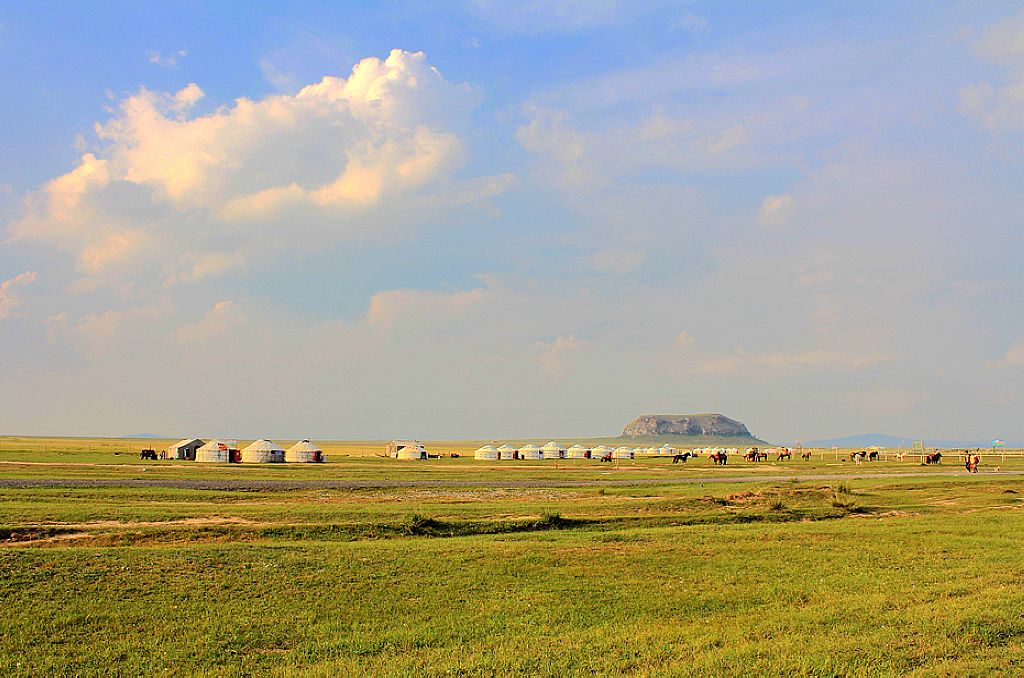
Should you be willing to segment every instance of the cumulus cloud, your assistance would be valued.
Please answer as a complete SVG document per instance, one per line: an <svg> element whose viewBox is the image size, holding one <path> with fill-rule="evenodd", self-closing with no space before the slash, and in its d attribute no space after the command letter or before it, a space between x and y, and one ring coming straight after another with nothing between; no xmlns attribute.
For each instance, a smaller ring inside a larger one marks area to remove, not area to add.
<svg viewBox="0 0 1024 678"><path fill-rule="evenodd" d="M21 314L21 310L24 306L24 302L18 297L16 292L17 288L27 286L32 284L38 279L38 273L34 271L26 271L12 278L0 282L0 320L16 316Z"/></svg>
<svg viewBox="0 0 1024 678"><path fill-rule="evenodd" d="M177 334L179 343L186 345L207 342L216 338L225 336L234 329L239 331L241 323L246 320L246 315L239 305L232 301L226 300L216 303L198 322L187 324L180 328Z"/></svg>
<svg viewBox="0 0 1024 678"><path fill-rule="evenodd" d="M974 50L981 58L1005 67L1005 75L1002 81L979 81L964 88L961 92L961 105L966 112L982 120L992 130L1024 130L1024 12L996 23L988 28L974 45Z"/></svg>
<svg viewBox="0 0 1024 678"><path fill-rule="evenodd" d="M164 55L155 50L148 50L146 55L149 63L165 68L176 69L181 61L188 55L187 49L183 49Z"/></svg>
<svg viewBox="0 0 1024 678"><path fill-rule="evenodd" d="M11 239L45 242L75 254L78 270L88 278L112 273L127 261L145 265L166 284L192 282L231 270L252 257L344 239L384 237L429 215L493 196L507 185L508 177L453 178L466 155L459 131L479 97L471 87L448 82L421 54L395 50L386 59L366 58L355 65L347 78L328 76L291 94L275 95L256 100L241 98L207 113L195 113L205 93L194 82L172 94L142 89L120 102L112 118L96 126L98 145L71 171L50 181L25 198L23 215L10 228Z"/></svg>
<svg viewBox="0 0 1024 678"><path fill-rule="evenodd" d="M793 207L794 199L792 195L784 194L778 195L769 195L762 201L759 212L759 217L762 222L767 224L776 223L784 219L789 214Z"/></svg>

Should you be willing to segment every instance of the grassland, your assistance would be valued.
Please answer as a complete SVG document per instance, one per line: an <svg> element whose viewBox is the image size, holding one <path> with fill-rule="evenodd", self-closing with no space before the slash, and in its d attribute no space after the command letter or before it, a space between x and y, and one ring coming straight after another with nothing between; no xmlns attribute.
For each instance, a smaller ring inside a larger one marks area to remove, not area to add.
<svg viewBox="0 0 1024 678"><path fill-rule="evenodd" d="M546 675L636 674L643 675L1020 675L1024 663L1024 463L983 459L982 474L966 476L952 463L935 468L893 461L857 466L828 456L789 464L672 465L663 459L613 465L536 462L484 463L465 458L402 462L358 454L359 444L335 448L327 465L264 467L148 462L88 440L86 449L56 443L45 452L21 452L9 439L0 451L0 480L111 480L110 487L0 487L0 671L4 675L487 675L519 673ZM187 480L300 479L325 481L325 487L193 490ZM389 487L375 482L428 480L427 486ZM131 479L156 480L152 486L128 486Z"/></svg>

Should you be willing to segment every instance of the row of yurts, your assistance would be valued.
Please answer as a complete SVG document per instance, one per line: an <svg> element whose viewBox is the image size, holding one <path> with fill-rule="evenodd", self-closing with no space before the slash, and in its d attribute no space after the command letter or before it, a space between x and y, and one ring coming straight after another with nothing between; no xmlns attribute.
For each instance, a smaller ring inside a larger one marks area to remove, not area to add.
<svg viewBox="0 0 1024 678"><path fill-rule="evenodd" d="M473 457L478 460L547 459L587 459L609 457L620 459L633 459L637 457L673 457L680 453L679 449L667 444L660 447L634 448L622 446L616 448L600 445L592 448L579 445L564 447L553 440L542 446L528 445L517 448L507 444L497 447L486 445L476 450ZM736 454L740 451L736 448L700 448L687 451L694 455L718 453Z"/></svg>
<svg viewBox="0 0 1024 678"><path fill-rule="evenodd" d="M168 447L164 458L177 459L189 459L197 462L216 463L240 462L247 463L313 463L327 461L321 449L306 439L300 441L286 450L269 439L256 440L245 448L239 449L236 441L230 440L213 439L206 441L199 439L185 439Z"/></svg>

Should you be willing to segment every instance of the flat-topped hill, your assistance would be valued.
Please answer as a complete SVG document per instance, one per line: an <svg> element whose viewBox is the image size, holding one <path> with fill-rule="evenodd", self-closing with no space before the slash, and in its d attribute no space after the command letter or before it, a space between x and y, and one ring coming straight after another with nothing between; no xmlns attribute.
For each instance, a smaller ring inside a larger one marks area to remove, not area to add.
<svg viewBox="0 0 1024 678"><path fill-rule="evenodd" d="M708 440L722 439L723 443L727 440L766 444L754 437L743 423L717 413L705 413L703 414L669 415L648 414L638 417L623 428L622 437L633 439L671 438L675 437Z"/></svg>

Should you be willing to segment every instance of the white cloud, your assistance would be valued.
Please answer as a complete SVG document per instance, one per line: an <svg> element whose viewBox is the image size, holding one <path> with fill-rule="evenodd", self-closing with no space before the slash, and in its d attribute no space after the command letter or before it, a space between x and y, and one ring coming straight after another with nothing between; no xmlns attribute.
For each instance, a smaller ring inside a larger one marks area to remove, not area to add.
<svg viewBox="0 0 1024 678"><path fill-rule="evenodd" d="M980 81L963 88L960 93L961 105L966 112L982 120L986 126L995 131L1024 129L1024 12L996 23L988 28L974 45L975 52L983 59L1004 66L1006 70L1003 82Z"/></svg>
<svg viewBox="0 0 1024 678"><path fill-rule="evenodd" d="M793 196L788 194L781 194L777 195L769 195L762 201L759 212L759 217L763 223L776 223L786 218L793 208L794 202Z"/></svg>
<svg viewBox="0 0 1024 678"><path fill-rule="evenodd" d="M12 278L0 282L0 320L20 315L25 304L16 294L16 289L33 284L38 279L38 273L34 271L26 271Z"/></svg>
<svg viewBox="0 0 1024 678"><path fill-rule="evenodd" d="M75 254L80 272L89 277L130 274L120 264L131 262L162 271L162 283L192 282L237 268L244 261L345 239L391 236L393 232L471 203L485 201L508 186L509 176L456 179L453 174L466 157L459 129L479 98L470 86L448 83L421 53L394 50L385 60L370 57L356 64L348 78L329 76L290 95L272 95L259 100L241 99L206 114L192 114L204 91L194 83L170 95L144 89L120 102L115 116L96 126L100 147L82 156L78 166L26 197L23 216L10 227L11 239L44 242Z"/></svg>
<svg viewBox="0 0 1024 678"><path fill-rule="evenodd" d="M252 328L241 328L240 326L246 319L246 315L239 305L232 301L226 300L217 303L207 312L201 320L181 327L177 334L179 343L184 345L193 344L200 344L227 335L234 330L237 335L248 337L252 332Z"/></svg>
<svg viewBox="0 0 1024 678"><path fill-rule="evenodd" d="M680 350L684 350L692 347L695 343L695 339L688 331L681 331L676 337L673 342L673 348Z"/></svg>
<svg viewBox="0 0 1024 678"><path fill-rule="evenodd" d="M187 49L182 49L165 55L155 50L148 50L146 55L149 63L162 67L172 69L176 69L181 61L188 55Z"/></svg>
<svg viewBox="0 0 1024 678"><path fill-rule="evenodd" d="M1005 367L1019 367L1024 366L1024 342L1018 342L1011 346L1001 358L998 365Z"/></svg>
<svg viewBox="0 0 1024 678"><path fill-rule="evenodd" d="M541 348L542 352L539 361L549 375L557 379L564 377L567 371L567 359L570 354L585 346L586 342L574 336L558 336L551 342L537 342L537 346Z"/></svg>

